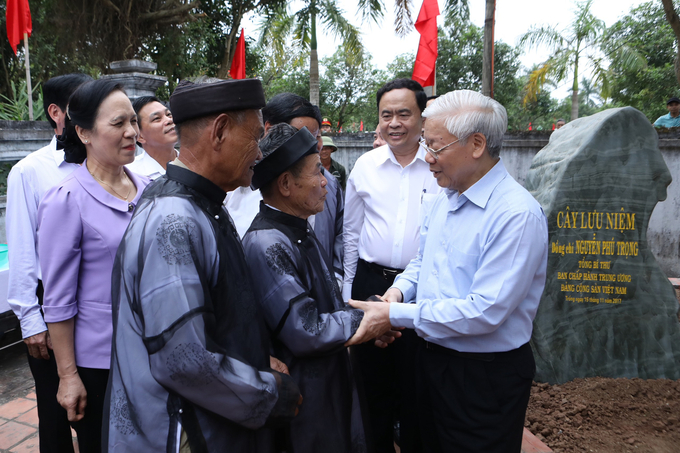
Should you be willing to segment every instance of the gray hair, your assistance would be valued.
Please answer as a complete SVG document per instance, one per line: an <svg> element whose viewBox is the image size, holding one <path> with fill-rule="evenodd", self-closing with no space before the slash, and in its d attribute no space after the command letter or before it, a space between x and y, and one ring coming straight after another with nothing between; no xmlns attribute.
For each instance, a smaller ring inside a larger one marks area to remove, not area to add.
<svg viewBox="0 0 680 453"><path fill-rule="evenodd" d="M481 133L486 137L488 153L494 159L499 156L504 134L507 129L507 113L505 108L498 102L477 92L469 90L455 90L439 97L424 111L422 117L431 119L435 118L443 120L448 131L464 143L473 133Z"/></svg>

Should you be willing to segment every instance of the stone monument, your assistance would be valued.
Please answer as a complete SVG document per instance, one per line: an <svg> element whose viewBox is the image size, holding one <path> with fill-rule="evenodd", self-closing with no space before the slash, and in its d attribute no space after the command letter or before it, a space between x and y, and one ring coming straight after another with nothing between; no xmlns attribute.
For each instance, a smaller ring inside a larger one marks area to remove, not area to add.
<svg viewBox="0 0 680 453"><path fill-rule="evenodd" d="M552 134L548 145L535 156L526 179L526 187L541 204L547 216L550 238L546 287L536 316L532 341L537 367L536 381L558 383L589 376L680 379L680 324L678 320L678 304L672 286L660 269L648 246L647 227L655 204L666 199L666 188L671 182L670 174L659 150L657 133L643 114L632 107L607 110L572 122Z"/></svg>
<svg viewBox="0 0 680 453"><path fill-rule="evenodd" d="M115 81L121 84L124 88L128 96L132 100L144 96L153 96L158 88L167 82L167 77L148 74L158 68L156 63L133 59L129 60L115 61L109 64L110 69L115 72L112 74L104 75L100 78L107 78Z"/></svg>

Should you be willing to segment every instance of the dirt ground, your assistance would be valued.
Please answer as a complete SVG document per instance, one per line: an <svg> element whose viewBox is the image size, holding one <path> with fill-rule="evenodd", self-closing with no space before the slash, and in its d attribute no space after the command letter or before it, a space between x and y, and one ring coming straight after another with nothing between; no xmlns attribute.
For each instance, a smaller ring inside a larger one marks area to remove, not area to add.
<svg viewBox="0 0 680 453"><path fill-rule="evenodd" d="M593 452L606 453L637 452L644 453L680 453L680 381L659 379L655 380L629 379L589 378L576 380L560 385L534 383L525 424L530 431L557 453Z"/></svg>

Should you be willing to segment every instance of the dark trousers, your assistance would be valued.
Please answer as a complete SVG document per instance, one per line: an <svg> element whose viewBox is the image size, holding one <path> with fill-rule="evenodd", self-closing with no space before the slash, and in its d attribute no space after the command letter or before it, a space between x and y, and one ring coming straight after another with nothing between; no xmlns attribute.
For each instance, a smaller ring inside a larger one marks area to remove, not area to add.
<svg viewBox="0 0 680 453"><path fill-rule="evenodd" d="M41 453L73 453L73 445L71 428L67 418L67 413L56 400L59 382L56 363L53 353L49 349L50 359L48 360L35 358L29 355L27 349L28 363L34 379L39 423L39 444ZM43 295L42 282L39 281L36 293L40 305L42 305Z"/></svg>
<svg viewBox="0 0 680 453"><path fill-rule="evenodd" d="M39 441L41 453L73 453L73 447L72 434L66 411L56 400L59 382L56 363L53 353L50 349L50 360L36 359L28 354L28 363L35 382L36 397L39 422Z"/></svg>
<svg viewBox="0 0 680 453"><path fill-rule="evenodd" d="M372 341L353 347L351 352L358 367L361 379L362 388L367 408L369 439L376 453L394 453L394 423L399 421L399 445L402 453L410 453L422 451L419 435L415 395L415 354L418 336L411 330L404 330L401 337L385 349L377 348ZM359 260L352 288L352 298L356 300L364 300L373 295L381 296L393 283L395 276L383 273L363 260Z"/></svg>
<svg viewBox="0 0 680 453"><path fill-rule="evenodd" d="M418 412L425 451L433 453L455 452L520 453L524 423L535 366L532 350L528 343L517 349L503 353L466 355L439 347L429 348L424 340L420 340L417 355L417 380Z"/></svg>
<svg viewBox="0 0 680 453"><path fill-rule="evenodd" d="M109 373L109 369L98 369L77 367L78 373L87 392L87 404L85 410L84 416L80 421L71 423L77 434L79 450L80 453L97 453L101 452L101 440L104 405L107 385Z"/></svg>

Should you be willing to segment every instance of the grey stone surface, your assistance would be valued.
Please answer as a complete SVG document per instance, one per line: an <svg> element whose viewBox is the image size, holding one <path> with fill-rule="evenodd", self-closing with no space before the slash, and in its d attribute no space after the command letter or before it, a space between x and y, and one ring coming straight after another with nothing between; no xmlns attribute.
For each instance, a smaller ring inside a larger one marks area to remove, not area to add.
<svg viewBox="0 0 680 453"><path fill-rule="evenodd" d="M51 127L48 122L36 121L0 121L0 161L16 161L21 159L30 153L48 144L54 135L54 131Z"/></svg>
<svg viewBox="0 0 680 453"><path fill-rule="evenodd" d="M153 62L149 62L141 60L135 59L128 60L123 60L111 62L109 65L110 69L116 73L128 73L132 72L145 73L149 73L157 69L157 64Z"/></svg>
<svg viewBox="0 0 680 453"><path fill-rule="evenodd" d="M127 73L113 74L100 76L103 79L110 79L119 83L123 86L128 96L132 100L144 96L151 96L155 95L156 89L163 85L167 82L167 78L163 76L158 76L149 74L134 72Z"/></svg>
<svg viewBox="0 0 680 453"><path fill-rule="evenodd" d="M630 107L606 111L574 121L552 134L549 144L536 155L526 178L526 187L542 205L548 218L550 242L546 288L535 320L532 342L537 364L537 381L560 383L579 377L599 376L679 379L680 375L680 324L678 320L678 304L673 289L650 250L647 234L648 225L655 205L666 198L671 175L658 147L658 135L642 113Z"/></svg>

